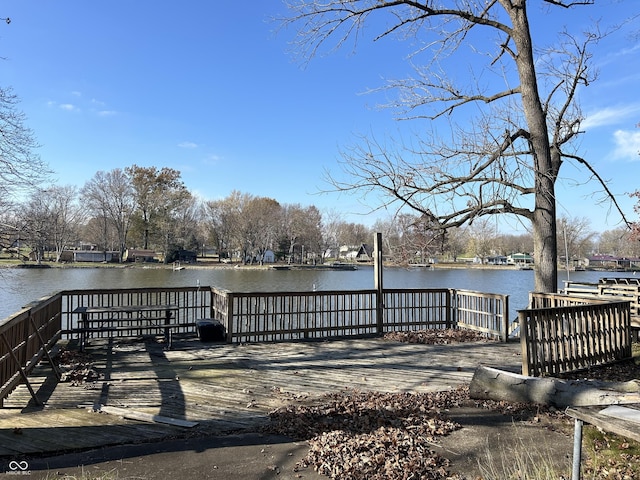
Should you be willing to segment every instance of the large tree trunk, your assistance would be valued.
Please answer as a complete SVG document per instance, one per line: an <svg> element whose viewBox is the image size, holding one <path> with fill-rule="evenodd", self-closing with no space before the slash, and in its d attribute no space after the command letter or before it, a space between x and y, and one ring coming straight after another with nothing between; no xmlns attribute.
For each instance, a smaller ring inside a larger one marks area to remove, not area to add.
<svg viewBox="0 0 640 480"><path fill-rule="evenodd" d="M476 399L526 403L532 403L555 406L561 408L572 406L607 405L640 403L640 386L637 381L624 382L582 381L564 380L548 377L529 377L488 367L481 366L476 369L470 385L470 397Z"/></svg>
<svg viewBox="0 0 640 480"><path fill-rule="evenodd" d="M520 78L520 87L524 113L529 129L529 144L533 155L535 182L535 204L532 218L534 243L535 283L534 288L536 292L552 293L557 291L557 273L556 208L554 187L559 167L552 155L546 116L539 94L532 43L526 8L526 2L522 0L515 2L500 0L504 7L509 13L513 23L512 36L517 48L516 63Z"/></svg>
<svg viewBox="0 0 640 480"><path fill-rule="evenodd" d="M553 180L546 177L536 182L535 207L533 218L533 230L535 277L534 291L544 293L557 293L557 247L556 224L556 209Z"/></svg>

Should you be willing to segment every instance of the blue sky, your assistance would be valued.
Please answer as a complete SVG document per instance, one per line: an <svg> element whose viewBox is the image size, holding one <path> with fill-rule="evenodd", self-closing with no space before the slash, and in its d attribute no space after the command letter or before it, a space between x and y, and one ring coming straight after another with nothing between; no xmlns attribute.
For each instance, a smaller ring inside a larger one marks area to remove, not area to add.
<svg viewBox="0 0 640 480"><path fill-rule="evenodd" d="M382 86L385 78L400 78L410 73L404 59L410 48L394 39L373 44L364 40L355 51L349 47L304 64L289 51L294 31L274 32L278 25L269 19L286 12L281 0L251 0L240 3L229 0L191 0L179 4L161 1L4 0L0 16L12 18L11 25L0 24L1 86L12 86L42 147L39 153L57 174L58 183L81 186L98 171L137 165L180 169L185 186L205 199L220 199L234 190L273 198L282 203L296 203L342 212L345 220L371 224L385 212L367 215L376 198L317 193L330 187L323 180L325 170L339 174L340 150L353 144L358 134L410 135L418 126L393 120L392 111L376 108L382 96L364 94L368 89ZM625 194L640 187L640 127L640 43L631 35L640 25L625 27L599 44L593 58L600 71L600 79L581 95L582 108L587 117L579 152L594 164L632 220L632 202ZM560 214L590 218L595 231L611 229L619 224L619 216L589 196L596 185L575 186L587 177L568 167L558 189ZM640 10L637 0L597 0L597 5L546 17L539 1L531 2L532 25L539 32L551 25L586 22L601 17L603 24L612 24ZM504 223L503 228L520 228L515 223Z"/></svg>

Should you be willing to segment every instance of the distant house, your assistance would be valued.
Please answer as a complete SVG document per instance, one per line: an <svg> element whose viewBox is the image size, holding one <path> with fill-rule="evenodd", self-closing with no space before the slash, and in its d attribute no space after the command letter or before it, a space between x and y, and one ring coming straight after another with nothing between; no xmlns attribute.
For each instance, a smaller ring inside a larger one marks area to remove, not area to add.
<svg viewBox="0 0 640 480"><path fill-rule="evenodd" d="M67 251L63 252L64 257L66 260L67 255L72 254L72 260L75 262L94 262L98 263L105 262L117 262L119 258L119 252L109 251L106 252L93 250L79 250L75 251Z"/></svg>
<svg viewBox="0 0 640 480"><path fill-rule="evenodd" d="M506 256L498 255L495 256L491 256L487 257L486 262L487 264L494 265L506 265L508 261L508 260Z"/></svg>
<svg viewBox="0 0 640 480"><path fill-rule="evenodd" d="M373 248L366 244L361 244L357 249L353 249L348 252L345 256L346 260L361 262L371 262L373 259Z"/></svg>
<svg viewBox="0 0 640 480"><path fill-rule="evenodd" d="M263 254L262 258L264 263L274 263L275 261L275 253L271 250L267 249Z"/></svg>
<svg viewBox="0 0 640 480"><path fill-rule="evenodd" d="M515 253L507 256L507 264L512 265L520 265L524 264L529 265L534 263L533 258L530 254L526 253Z"/></svg>
<svg viewBox="0 0 640 480"><path fill-rule="evenodd" d="M157 262L157 256L156 252L152 250L140 249L127 249L123 256L123 262Z"/></svg>
<svg viewBox="0 0 640 480"><path fill-rule="evenodd" d="M638 268L640 265L640 259L636 258L620 257L603 254L596 254L588 258L586 262L588 267L592 268L613 269L629 269Z"/></svg>

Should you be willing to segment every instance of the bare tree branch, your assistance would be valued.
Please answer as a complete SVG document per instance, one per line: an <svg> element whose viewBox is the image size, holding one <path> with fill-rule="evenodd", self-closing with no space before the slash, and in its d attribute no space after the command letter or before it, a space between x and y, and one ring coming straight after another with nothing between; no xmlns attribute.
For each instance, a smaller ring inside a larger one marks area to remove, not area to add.
<svg viewBox="0 0 640 480"><path fill-rule="evenodd" d="M343 169L348 179L328 175L329 182L336 191L377 195L378 209L393 205L400 210L411 208L442 228L463 224L483 216L506 213L520 216L532 221L536 262L536 291L555 291L557 286L556 183L564 159L574 155L571 143L579 135L582 117L577 101L578 90L589 85L597 76L591 71L589 47L601 37L597 32L581 38L568 32L559 33L563 41L546 50L533 44L527 0L455 1L379 0L289 0L293 14L283 25L299 25L297 45L308 60L326 46L338 49L351 40L356 44L362 38L377 40L392 34L415 40L418 46L410 58L415 71L414 78L389 81L387 87L401 94L392 106L400 111L399 120L429 120L429 128L411 145L390 141L391 147L370 138L359 138L361 144L343 153ZM593 0L543 0L550 7L570 8L594 4ZM468 75L460 75L461 64L468 65ZM364 29L365 24L380 31L371 34ZM469 59L469 51L477 55L478 62ZM449 134L443 137L438 128L445 128Z"/></svg>

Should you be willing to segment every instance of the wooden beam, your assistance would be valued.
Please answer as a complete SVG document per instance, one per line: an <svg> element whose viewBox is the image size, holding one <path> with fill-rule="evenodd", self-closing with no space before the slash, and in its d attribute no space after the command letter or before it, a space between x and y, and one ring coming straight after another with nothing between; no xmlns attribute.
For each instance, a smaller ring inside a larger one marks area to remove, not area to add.
<svg viewBox="0 0 640 480"><path fill-rule="evenodd" d="M123 408L102 405L98 411L109 414L118 415L123 418L148 422L153 423L160 423L183 427L191 428L197 426L199 422L195 422L163 416L150 414L144 412L140 412Z"/></svg>

